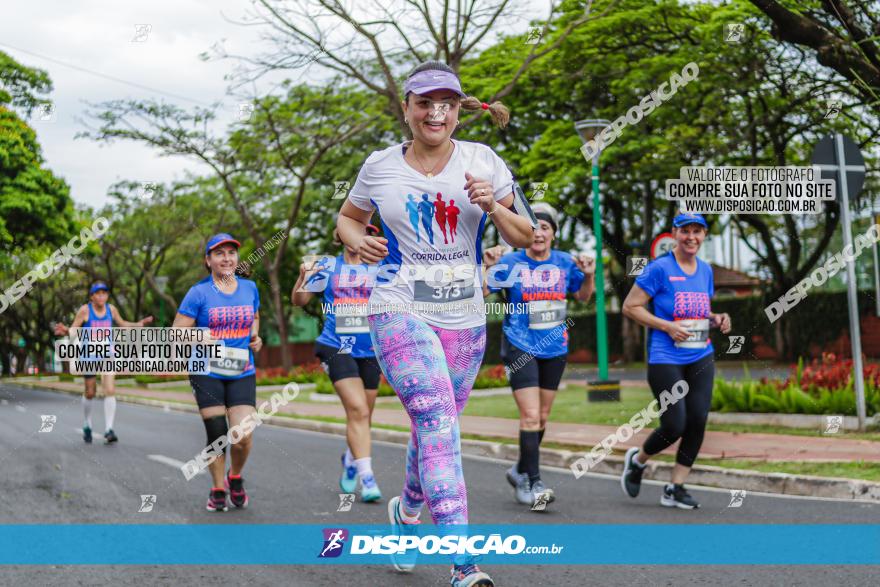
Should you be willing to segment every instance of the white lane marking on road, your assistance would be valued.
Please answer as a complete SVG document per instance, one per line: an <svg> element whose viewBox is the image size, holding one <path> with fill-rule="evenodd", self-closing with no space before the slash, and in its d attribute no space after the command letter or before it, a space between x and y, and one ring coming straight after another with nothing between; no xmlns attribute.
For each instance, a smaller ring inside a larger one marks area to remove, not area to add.
<svg viewBox="0 0 880 587"><path fill-rule="evenodd" d="M185 463L176 459L162 455L156 454L147 455L148 459L173 467L179 471L185 464ZM196 474L203 474L205 470L201 470Z"/></svg>

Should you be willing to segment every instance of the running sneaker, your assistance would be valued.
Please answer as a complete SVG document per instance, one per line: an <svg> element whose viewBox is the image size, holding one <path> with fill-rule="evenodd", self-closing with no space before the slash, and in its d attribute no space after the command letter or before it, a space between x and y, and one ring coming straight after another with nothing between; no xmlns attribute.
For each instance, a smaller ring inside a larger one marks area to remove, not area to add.
<svg viewBox="0 0 880 587"><path fill-rule="evenodd" d="M91 444L92 442L92 431L90 427L84 425L83 430L83 439L85 443Z"/></svg>
<svg viewBox="0 0 880 587"><path fill-rule="evenodd" d="M634 462L635 456L639 451L639 447L632 447L626 452L623 472L621 476L621 487L625 494L633 498L638 496L640 489L642 478L646 465L640 466Z"/></svg>
<svg viewBox="0 0 880 587"><path fill-rule="evenodd" d="M515 497L518 502L524 505L533 505L534 501L534 496L531 489L531 485L528 476L526 475L519 478L515 490Z"/></svg>
<svg viewBox="0 0 880 587"><path fill-rule="evenodd" d="M206 509L209 511L222 511L224 512L228 510L225 490L221 488L212 488L207 501Z"/></svg>
<svg viewBox="0 0 880 587"><path fill-rule="evenodd" d="M392 525L391 534L397 536L418 536L420 520L409 522L404 520L400 511L400 496L395 496L388 502L388 509L389 519ZM402 572L410 572L415 568L417 557L417 551L409 548L405 554L390 554L391 562L396 570Z"/></svg>
<svg viewBox="0 0 880 587"><path fill-rule="evenodd" d="M105 442L106 444L110 444L118 441L118 437L112 429L110 429L104 434Z"/></svg>
<svg viewBox="0 0 880 587"><path fill-rule="evenodd" d="M243 485L243 480L241 475L234 476L227 474L225 481L225 485L226 489L229 493L231 503L238 508L246 508L249 503L249 499Z"/></svg>
<svg viewBox="0 0 880 587"><path fill-rule="evenodd" d="M368 475L361 478L361 495L362 501L367 502L367 503L377 501L381 499L381 492L377 484L373 475Z"/></svg>
<svg viewBox="0 0 880 587"><path fill-rule="evenodd" d="M453 567L450 583L452 587L494 587L494 583L488 574L479 570L477 566L473 564L458 566Z"/></svg>
<svg viewBox="0 0 880 587"><path fill-rule="evenodd" d="M528 477L526 473L519 473L517 469L519 464L515 464L507 471L506 476L508 483L514 488L516 488L518 484L521 477Z"/></svg>
<svg viewBox="0 0 880 587"><path fill-rule="evenodd" d="M537 502L539 494L544 494L544 503L548 504L555 501L555 495L553 490L545 486L544 481L538 478L531 486L531 491L534 497L535 502Z"/></svg>
<svg viewBox="0 0 880 587"><path fill-rule="evenodd" d="M699 503L688 493L683 484L666 484L660 501L661 505L668 507L676 507L689 510L699 508Z"/></svg>
<svg viewBox="0 0 880 587"><path fill-rule="evenodd" d="M356 467L352 464L346 467L345 454L342 454L342 474L340 480L340 488L345 493L354 493L356 488L358 477Z"/></svg>

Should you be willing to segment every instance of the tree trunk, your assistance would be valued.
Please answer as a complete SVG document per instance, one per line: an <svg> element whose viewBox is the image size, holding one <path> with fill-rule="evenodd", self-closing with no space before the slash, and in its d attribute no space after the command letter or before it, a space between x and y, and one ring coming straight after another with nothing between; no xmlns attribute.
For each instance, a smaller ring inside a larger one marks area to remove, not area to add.
<svg viewBox="0 0 880 587"><path fill-rule="evenodd" d="M280 339L281 364L285 371L289 371L292 367L292 360L288 348L288 342L287 317L281 294L281 289L277 271L273 270L268 273L270 281L272 304L276 319L276 324Z"/></svg>
<svg viewBox="0 0 880 587"><path fill-rule="evenodd" d="M787 358L787 350L785 347L782 322L781 320L776 320L774 327L774 348L776 351L778 359L782 360Z"/></svg>
<svg viewBox="0 0 880 587"><path fill-rule="evenodd" d="M643 329L640 325L623 315L621 326L621 332L623 343L623 354L625 363L631 363L637 360L641 354L642 346L641 333Z"/></svg>

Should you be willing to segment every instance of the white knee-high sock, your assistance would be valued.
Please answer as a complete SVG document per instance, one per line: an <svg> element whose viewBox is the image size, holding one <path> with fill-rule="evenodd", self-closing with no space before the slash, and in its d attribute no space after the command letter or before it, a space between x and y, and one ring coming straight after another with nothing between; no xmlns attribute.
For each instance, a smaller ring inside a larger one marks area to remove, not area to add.
<svg viewBox="0 0 880 587"><path fill-rule="evenodd" d="M104 399L105 426L107 431L112 430L115 417L116 409L116 396L107 396Z"/></svg>
<svg viewBox="0 0 880 587"><path fill-rule="evenodd" d="M84 426L91 428L92 424L91 419L91 414L93 402L93 399L87 398L83 394L82 399L82 403L84 415Z"/></svg>

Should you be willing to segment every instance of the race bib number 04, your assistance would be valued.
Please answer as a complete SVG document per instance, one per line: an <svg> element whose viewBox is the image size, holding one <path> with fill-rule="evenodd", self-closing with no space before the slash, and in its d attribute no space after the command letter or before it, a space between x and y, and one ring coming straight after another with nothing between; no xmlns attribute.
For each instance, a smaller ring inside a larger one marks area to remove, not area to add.
<svg viewBox="0 0 880 587"><path fill-rule="evenodd" d="M532 301L528 303L529 319L529 329L538 330L550 329L560 325L565 321L567 313L567 304L566 300L544 300L540 301Z"/></svg>

